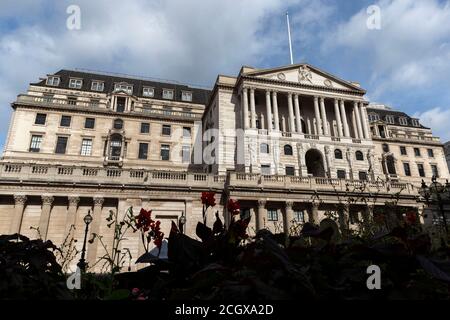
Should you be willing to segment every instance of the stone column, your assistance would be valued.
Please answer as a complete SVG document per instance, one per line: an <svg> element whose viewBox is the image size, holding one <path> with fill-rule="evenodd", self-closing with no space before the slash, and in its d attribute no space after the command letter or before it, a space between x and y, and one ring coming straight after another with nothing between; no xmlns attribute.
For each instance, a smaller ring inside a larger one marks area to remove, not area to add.
<svg viewBox="0 0 450 320"><path fill-rule="evenodd" d="M318 225L319 223L319 205L321 205L317 202L313 202L312 201L310 210L308 212L309 218L309 222L313 224Z"/></svg>
<svg viewBox="0 0 450 320"><path fill-rule="evenodd" d="M291 133L295 133L296 132L295 127L294 111L292 97L292 93L288 93L288 105L289 121L290 131Z"/></svg>
<svg viewBox="0 0 450 320"><path fill-rule="evenodd" d="M319 109L319 105L318 98L316 95L314 98L314 107L316 123L317 132L316 130L317 135L321 135L323 134L320 115Z"/></svg>
<svg viewBox="0 0 450 320"><path fill-rule="evenodd" d="M256 128L256 116L255 99L255 90L256 89L252 88L250 90L250 100L251 118L251 128Z"/></svg>
<svg viewBox="0 0 450 320"><path fill-rule="evenodd" d="M354 107L356 119L356 121L359 137L360 139L364 139L364 133L362 127L361 114L359 109L358 102L354 102Z"/></svg>
<svg viewBox="0 0 450 320"><path fill-rule="evenodd" d="M102 208L104 201L104 197L94 197L93 200L94 206L92 215L93 219L89 230L89 234L99 234L101 222L106 222L102 220ZM87 256L87 260L91 268L95 263L97 259L98 253L97 255L99 244L98 238L93 241L95 242L88 244ZM110 230L110 232L114 232L114 230ZM111 250L110 246L107 250Z"/></svg>
<svg viewBox="0 0 450 320"><path fill-rule="evenodd" d="M324 135L328 136L330 134L329 132L328 123L325 106L325 101L323 97L321 97L320 100L320 106L322 123Z"/></svg>
<svg viewBox="0 0 450 320"><path fill-rule="evenodd" d="M261 113L260 118L260 125L261 129L265 129L265 121L264 114Z"/></svg>
<svg viewBox="0 0 450 320"><path fill-rule="evenodd" d="M80 199L78 196L69 196L68 199L68 203L69 203L66 220L65 232L64 237L66 237L70 231L71 227L74 226L75 228L76 224L77 210Z"/></svg>
<svg viewBox="0 0 450 320"><path fill-rule="evenodd" d="M360 105L360 109L362 124L364 135L365 139L370 139L368 120L368 115L367 117L366 109L363 103L361 101Z"/></svg>
<svg viewBox="0 0 450 320"><path fill-rule="evenodd" d="M295 115L297 130L295 131L301 134L302 132L301 115L300 111L299 98L297 94L296 95L295 93L294 98Z"/></svg>
<svg viewBox="0 0 450 320"><path fill-rule="evenodd" d="M329 179L330 177L331 179L331 168L332 164L331 157L330 153L331 153L330 147L327 145L324 150L325 150L325 156L326 164L326 168L324 168L326 173Z"/></svg>
<svg viewBox="0 0 450 320"><path fill-rule="evenodd" d="M277 92L273 91L275 92L272 92L272 100L274 113L275 131L280 131L279 124L279 118L278 107L277 96Z"/></svg>
<svg viewBox="0 0 450 320"><path fill-rule="evenodd" d="M356 139L359 139L360 138L358 130L356 123L356 111L354 108L352 111L352 121L353 131Z"/></svg>
<svg viewBox="0 0 450 320"><path fill-rule="evenodd" d="M54 197L50 195L43 195L42 197L41 195L42 203L42 207L41 214L39 222L39 232L43 240L47 240L47 236L49 223L52 204L54 200Z"/></svg>
<svg viewBox="0 0 450 320"><path fill-rule="evenodd" d="M272 131L272 118L271 103L271 99L270 95L271 95L270 91L266 91L266 104L267 122L267 129L269 133Z"/></svg>
<svg viewBox="0 0 450 320"><path fill-rule="evenodd" d="M345 108L345 104L344 100L341 100L340 103L341 119L343 124L344 136L346 137L350 137L350 133L348 124L346 112Z"/></svg>
<svg viewBox="0 0 450 320"><path fill-rule="evenodd" d="M10 229L10 234L20 233L21 225L22 223L24 210L27 199L27 195L14 195L15 206L14 209L13 218L11 222Z"/></svg>
<svg viewBox="0 0 450 320"><path fill-rule="evenodd" d="M334 108L337 125L338 133L339 137L343 137L343 130L341 118L339 110L339 102L336 98L334 101Z"/></svg>
<svg viewBox="0 0 450 320"><path fill-rule="evenodd" d="M258 201L258 208L256 220L256 230L258 231L264 228L264 224L265 218L267 215L266 204L266 200L261 199L259 200Z"/></svg>
<svg viewBox="0 0 450 320"><path fill-rule="evenodd" d="M287 201L285 204L285 215L283 219L283 224L284 232L287 238L290 234L290 232L293 219L294 221L293 202L291 201Z"/></svg>
<svg viewBox="0 0 450 320"><path fill-rule="evenodd" d="M243 88L242 91L242 100L241 105L243 109L243 120L244 129L248 129L249 127L248 107L248 90L247 88Z"/></svg>
<svg viewBox="0 0 450 320"><path fill-rule="evenodd" d="M341 210L338 211L339 216L338 220L340 229L342 234L344 235L348 234L349 226L349 214L350 206L348 203L344 203L346 204L343 204Z"/></svg>
<svg viewBox="0 0 450 320"><path fill-rule="evenodd" d="M287 132L286 124L286 120L284 116L281 117L281 122L282 128L281 128L283 132Z"/></svg>

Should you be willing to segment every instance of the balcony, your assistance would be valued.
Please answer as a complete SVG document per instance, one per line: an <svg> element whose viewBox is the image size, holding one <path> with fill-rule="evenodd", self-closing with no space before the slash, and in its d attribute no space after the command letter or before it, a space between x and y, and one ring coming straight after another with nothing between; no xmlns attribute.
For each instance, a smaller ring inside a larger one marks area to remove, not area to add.
<svg viewBox="0 0 450 320"><path fill-rule="evenodd" d="M106 107L106 105L98 102L82 101L70 99L65 99L49 97L41 96L24 95L22 94L17 97L16 103L21 104L40 106L61 107L61 106L74 107L74 106L85 107L97 108L100 106Z"/></svg>

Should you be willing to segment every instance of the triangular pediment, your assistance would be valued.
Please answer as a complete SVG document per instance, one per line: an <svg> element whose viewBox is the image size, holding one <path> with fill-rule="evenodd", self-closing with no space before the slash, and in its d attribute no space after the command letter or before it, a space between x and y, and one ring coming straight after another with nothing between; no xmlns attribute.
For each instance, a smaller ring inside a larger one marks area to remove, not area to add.
<svg viewBox="0 0 450 320"><path fill-rule="evenodd" d="M295 65L291 65L283 67L270 69L257 70L245 73L243 73L244 76L264 79L283 82L295 83L341 90L348 90L365 92L365 90L361 88L357 84L346 81L310 65L306 64L299 64Z"/></svg>

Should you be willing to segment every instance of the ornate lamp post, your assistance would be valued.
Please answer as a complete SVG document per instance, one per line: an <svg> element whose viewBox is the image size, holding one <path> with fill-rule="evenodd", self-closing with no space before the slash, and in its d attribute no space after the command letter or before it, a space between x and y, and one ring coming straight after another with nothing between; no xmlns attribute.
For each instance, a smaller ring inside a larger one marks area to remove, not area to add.
<svg viewBox="0 0 450 320"><path fill-rule="evenodd" d="M90 209L88 212L88 213L83 219L86 226L85 229L84 240L82 250L81 257L77 265L80 269L83 272L87 271L86 270L87 263L85 261L86 243L89 225L92 222L93 218L90 213Z"/></svg>
<svg viewBox="0 0 450 320"><path fill-rule="evenodd" d="M419 194L424 198L428 206L431 204L435 203L438 205L440 214L443 222L446 233L448 236L448 226L446 216L444 209L444 202L450 200L450 185L448 179L445 185L443 185L437 181L435 176L432 177L432 183L428 187L422 179L422 184L419 190Z"/></svg>
<svg viewBox="0 0 450 320"><path fill-rule="evenodd" d="M179 219L179 227L181 231L182 234L184 234L184 227L186 223L186 218L184 214L184 210L182 213L182 214Z"/></svg>

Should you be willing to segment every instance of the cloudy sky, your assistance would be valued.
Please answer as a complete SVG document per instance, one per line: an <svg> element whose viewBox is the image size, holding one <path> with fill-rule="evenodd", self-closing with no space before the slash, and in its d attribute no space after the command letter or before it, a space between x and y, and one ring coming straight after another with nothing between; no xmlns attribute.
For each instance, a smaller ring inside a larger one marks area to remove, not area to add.
<svg viewBox="0 0 450 320"><path fill-rule="evenodd" d="M428 0L313 0L213 0L71 0L2 0L0 15L0 104L4 111L0 113L0 147L4 141L11 113L10 104L18 94L25 91L29 83L62 68L81 68L176 80L187 83L211 87L218 73L236 75L242 65L265 68L289 64L285 11L290 12L295 62L308 62L348 80L360 82L368 92L367 98L373 102L385 103L418 117L445 141L450 139L450 1ZM69 30L66 25L68 17L67 8L75 3L81 10L81 30ZM367 28L368 9L372 4L380 7L380 30Z"/></svg>

